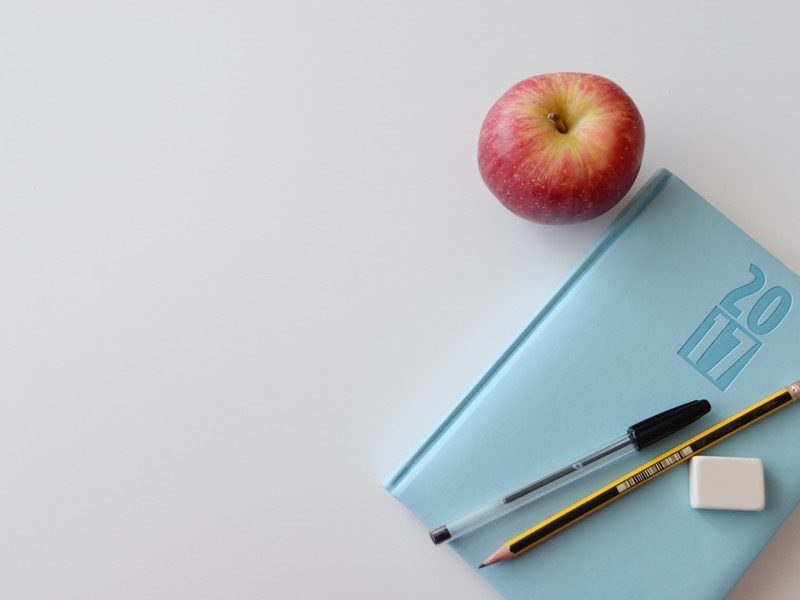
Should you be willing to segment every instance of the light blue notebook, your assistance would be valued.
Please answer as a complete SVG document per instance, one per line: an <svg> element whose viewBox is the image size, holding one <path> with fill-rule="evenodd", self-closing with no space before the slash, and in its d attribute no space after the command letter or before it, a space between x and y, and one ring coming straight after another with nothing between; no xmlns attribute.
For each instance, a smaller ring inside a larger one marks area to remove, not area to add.
<svg viewBox="0 0 800 600"><path fill-rule="evenodd" d="M551 299L417 450L383 484L424 523L418 535L487 500L514 490L618 436L633 422L692 399L707 398L713 406L710 414L676 434L449 544L473 569L503 542L590 492L703 429L800 378L800 279L670 172L661 170L645 185ZM508 599L723 598L800 500L800 406L792 406L715 446L707 454L763 458L765 468L767 508L762 512L702 511L689 507L688 467L685 463L513 560L480 570L479 574Z"/></svg>

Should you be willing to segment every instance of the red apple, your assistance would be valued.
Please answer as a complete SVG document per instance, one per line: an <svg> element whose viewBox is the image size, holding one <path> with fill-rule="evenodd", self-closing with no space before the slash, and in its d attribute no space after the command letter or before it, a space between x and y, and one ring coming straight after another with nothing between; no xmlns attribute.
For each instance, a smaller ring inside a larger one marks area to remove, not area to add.
<svg viewBox="0 0 800 600"><path fill-rule="evenodd" d="M578 73L556 73L533 77L517 83L496 102L487 114L480 133L478 158L481 175L493 194L510 210L520 216L540 223L559 224L573 223L593 218L607 211L619 201L631 187L640 169L645 136L642 118L631 98L615 83L597 75Z"/></svg>

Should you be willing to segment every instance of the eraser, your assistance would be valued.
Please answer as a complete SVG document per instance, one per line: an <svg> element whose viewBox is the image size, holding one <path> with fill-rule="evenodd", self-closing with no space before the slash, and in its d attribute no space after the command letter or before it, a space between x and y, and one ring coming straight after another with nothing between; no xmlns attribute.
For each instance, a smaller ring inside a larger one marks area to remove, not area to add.
<svg viewBox="0 0 800 600"><path fill-rule="evenodd" d="M690 505L697 509L760 511L764 510L765 504L764 473L761 459L754 458L705 456L696 456L691 459L689 464L690 482Z"/></svg>

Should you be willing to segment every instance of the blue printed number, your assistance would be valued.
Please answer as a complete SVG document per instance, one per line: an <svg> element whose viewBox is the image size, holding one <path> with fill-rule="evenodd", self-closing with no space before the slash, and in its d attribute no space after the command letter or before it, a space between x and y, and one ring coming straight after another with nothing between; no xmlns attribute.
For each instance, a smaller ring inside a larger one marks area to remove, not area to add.
<svg viewBox="0 0 800 600"><path fill-rule="evenodd" d="M735 303L757 292L764 286L766 278L763 272L758 266L751 264L749 269L754 278L751 282L733 290L720 302L720 306L727 310L734 318L739 317L742 311Z"/></svg>
<svg viewBox="0 0 800 600"><path fill-rule="evenodd" d="M756 336L764 336L775 330L789 313L793 300L791 294L783 287L772 287L762 294L753 304L745 321L740 303L747 298L756 294L764 287L766 280L764 271L754 264L750 264L749 270L753 277L752 281L733 290L724 297L677 353L723 392L741 372L763 344Z"/></svg>
<svg viewBox="0 0 800 600"><path fill-rule="evenodd" d="M752 358L763 344L718 307L715 307L680 350L678 354L709 380L719 389L724 391Z"/></svg>
<svg viewBox="0 0 800 600"><path fill-rule="evenodd" d="M765 335L773 331L782 321L788 313L792 303L792 297L786 289L781 287L773 287L766 291L755 304L750 312L747 322L749 329L757 335ZM767 317L764 316L770 311Z"/></svg>
<svg viewBox="0 0 800 600"><path fill-rule="evenodd" d="M788 313L792 303L792 298L789 292L783 287L773 287L766 291L755 303L751 309L747 319L747 325L751 332L757 335L765 335L772 332L782 321ZM737 303L746 298L753 295L762 289L766 281L765 273L757 266L751 263L749 271L754 276L752 281L733 290L720 302L720 306L736 319L743 313Z"/></svg>

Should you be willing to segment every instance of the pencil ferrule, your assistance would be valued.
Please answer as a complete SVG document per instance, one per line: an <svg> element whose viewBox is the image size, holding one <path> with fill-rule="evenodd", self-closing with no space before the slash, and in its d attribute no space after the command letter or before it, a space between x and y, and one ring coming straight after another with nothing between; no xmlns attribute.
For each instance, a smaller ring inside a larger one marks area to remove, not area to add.
<svg viewBox="0 0 800 600"><path fill-rule="evenodd" d="M800 380L787 387L787 388L793 400L797 400L800 399Z"/></svg>

